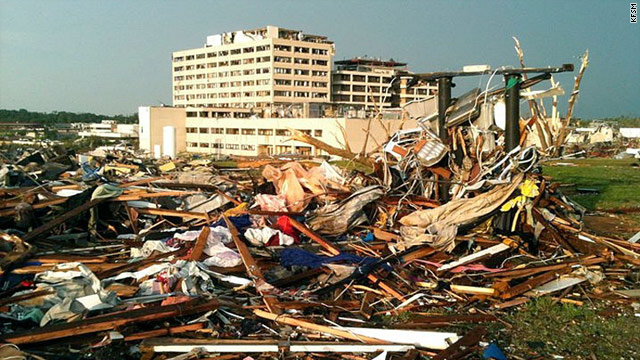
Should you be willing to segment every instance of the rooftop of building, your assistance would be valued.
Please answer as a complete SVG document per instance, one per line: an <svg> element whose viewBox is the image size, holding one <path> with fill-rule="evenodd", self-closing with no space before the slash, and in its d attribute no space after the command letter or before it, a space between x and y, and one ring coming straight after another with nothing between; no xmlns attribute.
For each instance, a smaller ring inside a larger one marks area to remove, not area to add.
<svg viewBox="0 0 640 360"><path fill-rule="evenodd" d="M340 68L345 68L363 66L375 67L394 68L406 68L407 64L408 63L398 62L392 59L387 60L383 60L378 58L371 58L364 56L366 57L356 57L349 59L341 60L337 60L333 62Z"/></svg>
<svg viewBox="0 0 640 360"><path fill-rule="evenodd" d="M332 44L334 43L325 36L316 35L304 33L303 31L283 28L271 25L259 28L247 30L241 30L228 32L207 36L207 41L205 46L215 46L239 43L243 43L271 38L294 40L317 43Z"/></svg>

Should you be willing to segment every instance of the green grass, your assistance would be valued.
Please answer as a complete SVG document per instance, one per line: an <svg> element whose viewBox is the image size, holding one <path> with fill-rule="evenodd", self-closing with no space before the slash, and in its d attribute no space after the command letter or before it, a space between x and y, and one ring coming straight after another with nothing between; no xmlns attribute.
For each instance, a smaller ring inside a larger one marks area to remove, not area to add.
<svg viewBox="0 0 640 360"><path fill-rule="evenodd" d="M553 177L553 181L565 184L575 184L574 188L562 188L564 192L577 202L584 206L589 210L613 210L621 208L640 208L640 167L635 167L631 164L638 164L638 160L633 159L616 160L615 159L590 159L550 162L543 166L543 173ZM578 194L575 187L582 187L599 189L599 194ZM573 163L579 166L553 166L557 163Z"/></svg>
<svg viewBox="0 0 640 360"><path fill-rule="evenodd" d="M338 160L336 161L331 161L330 164L331 164L342 169L344 169L348 171L357 170L367 174L371 173L373 170L373 168L364 164L355 161L343 160Z"/></svg>
<svg viewBox="0 0 640 360"><path fill-rule="evenodd" d="M573 305L556 303L549 297L542 297L528 303L511 314L501 318L513 327L509 328L499 323L493 323L491 331L494 335L500 333L499 345L510 353L525 358L540 356L546 359L558 354L566 359L592 359L594 354L596 359L638 359L640 355L640 342L637 337L640 332L640 319L634 316L633 311L630 307L613 309L613 315L601 316L606 307L602 304L596 307L589 307L588 302L581 307Z"/></svg>
<svg viewBox="0 0 640 360"><path fill-rule="evenodd" d="M217 168L236 168L237 166L237 161L227 160L225 161L215 161L211 163L212 165L213 166Z"/></svg>

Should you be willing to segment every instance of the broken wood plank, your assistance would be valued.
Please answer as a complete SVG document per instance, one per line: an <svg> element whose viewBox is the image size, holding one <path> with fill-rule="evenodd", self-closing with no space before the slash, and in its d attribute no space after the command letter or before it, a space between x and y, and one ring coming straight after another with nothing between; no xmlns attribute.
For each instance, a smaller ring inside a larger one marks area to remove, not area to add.
<svg viewBox="0 0 640 360"><path fill-rule="evenodd" d="M122 311L73 322L56 324L21 332L7 334L0 336L1 341L8 342L19 345L41 342L114 329L127 324L160 320L173 317L187 315L209 311L218 308L218 301L214 299L204 302L198 300L194 300L183 303L165 306L150 307L131 310Z"/></svg>
<svg viewBox="0 0 640 360"><path fill-rule="evenodd" d="M260 268L251 254L247 246L240 238L237 229L227 217L223 215L223 218L231 234L233 240L250 277L257 281L255 285L256 290L259 292L268 308L272 313L280 313L280 310L278 306L278 302L276 298L270 295L263 293L260 289L262 285L267 283L262 274Z"/></svg>
<svg viewBox="0 0 640 360"><path fill-rule="evenodd" d="M201 257L203 253L205 247L210 233L210 226L204 226L201 231L193 247L190 255L188 260L194 261L198 261Z"/></svg>
<svg viewBox="0 0 640 360"><path fill-rule="evenodd" d="M293 218L289 218L292 226L311 239L319 244L333 255L337 255L341 253L341 252L336 246L329 242L324 239L315 233L306 226ZM386 284L379 279L375 274L369 273L366 278L376 284L385 291L400 301L404 301L404 296L390 286Z"/></svg>
<svg viewBox="0 0 640 360"><path fill-rule="evenodd" d="M360 341L369 344L390 344L389 342L365 336L357 335L350 332L329 327L293 318L286 315L278 315L257 309L254 310L254 314L262 318L278 322L279 323L300 327L309 330L316 331L351 340Z"/></svg>
<svg viewBox="0 0 640 360"><path fill-rule="evenodd" d="M161 336L172 335L191 331L195 331L199 330L203 328L205 324L204 322L200 322L196 323L182 326L171 327L148 331L125 336L124 341L133 341L145 339L155 337Z"/></svg>
<svg viewBox="0 0 640 360"><path fill-rule="evenodd" d="M30 232L25 235L24 240L27 241L34 239L50 231L57 226L62 224L69 220L94 207L107 199L102 198L98 198L90 201L79 206L55 218L51 221L37 228Z"/></svg>

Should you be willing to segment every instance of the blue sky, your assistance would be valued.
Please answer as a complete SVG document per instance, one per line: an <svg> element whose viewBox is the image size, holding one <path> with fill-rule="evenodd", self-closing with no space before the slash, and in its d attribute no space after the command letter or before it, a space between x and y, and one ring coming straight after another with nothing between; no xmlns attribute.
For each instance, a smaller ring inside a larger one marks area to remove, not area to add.
<svg viewBox="0 0 640 360"><path fill-rule="evenodd" d="M589 48L591 64L585 76L575 114L580 117L591 118L625 115L640 116L640 25L629 23L629 1L606 1L403 1L326 1L192 1L124 1L0 0L0 108L40 111L83 111L107 114L132 114L141 105L171 104L171 51L201 47L207 35L228 31L274 25L327 36L336 43L336 59L366 55L408 62L411 70L418 72L457 70L468 64L488 64L494 67L518 64L511 37L515 35L521 40L528 66L546 66L572 62L579 66L579 56ZM458 81L453 96L478 85L479 78ZM569 94L576 72L556 76ZM566 95L561 102L561 111L566 109Z"/></svg>

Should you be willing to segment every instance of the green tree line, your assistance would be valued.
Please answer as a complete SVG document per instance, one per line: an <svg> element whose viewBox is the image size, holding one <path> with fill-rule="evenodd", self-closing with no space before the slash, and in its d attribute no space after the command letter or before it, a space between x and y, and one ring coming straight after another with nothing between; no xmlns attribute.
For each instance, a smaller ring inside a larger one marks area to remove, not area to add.
<svg viewBox="0 0 640 360"><path fill-rule="evenodd" d="M117 115L113 116L90 113L77 113L62 111L56 111L48 113L38 112L34 112L23 109L17 110L12 110L0 109L0 122L25 123L33 122L34 123L41 123L45 125L50 125L58 123L95 123L104 120L115 120L119 123L138 123L138 114L136 113L129 115Z"/></svg>

